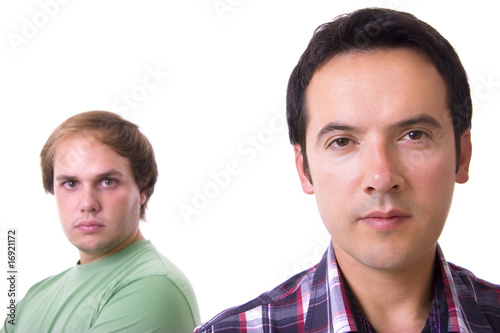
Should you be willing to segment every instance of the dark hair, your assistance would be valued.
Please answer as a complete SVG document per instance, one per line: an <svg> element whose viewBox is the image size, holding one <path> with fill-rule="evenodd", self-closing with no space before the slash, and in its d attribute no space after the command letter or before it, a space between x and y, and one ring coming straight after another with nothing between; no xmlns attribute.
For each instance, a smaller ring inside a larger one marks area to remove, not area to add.
<svg viewBox="0 0 500 333"><path fill-rule="evenodd" d="M306 153L306 130L308 123L308 116L305 104L306 90L314 73L335 55L340 53L357 52L404 47L413 49L428 57L444 79L448 92L448 101L454 128L457 163L457 171L460 158L460 137L465 130L471 127L472 105L467 75L456 52L449 42L431 26L410 14L389 9L375 8L369 8L356 11L349 14L339 16L332 21L321 25L316 29L312 38L293 71L289 79L286 100L286 106L290 140L293 145L297 144L301 146L304 162L304 169L311 181Z"/></svg>
<svg viewBox="0 0 500 333"><path fill-rule="evenodd" d="M140 218L145 220L145 212L149 199L153 193L158 174L153 148L148 140L139 130L138 126L113 113L104 111L91 111L78 114L69 118L57 127L52 133L46 142L40 154L43 183L45 191L54 195L54 155L59 144L66 138L72 135L79 134L89 135L98 141L113 148L119 155L128 158L134 177L136 183L140 191L144 191L146 196L145 202L141 205Z"/></svg>

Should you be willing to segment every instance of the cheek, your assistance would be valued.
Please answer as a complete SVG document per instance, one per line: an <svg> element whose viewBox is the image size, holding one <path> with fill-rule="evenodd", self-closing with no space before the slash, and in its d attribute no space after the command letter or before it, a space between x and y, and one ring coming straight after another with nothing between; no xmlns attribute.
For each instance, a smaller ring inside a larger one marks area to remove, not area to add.
<svg viewBox="0 0 500 333"><path fill-rule="evenodd" d="M428 207L434 207L436 211L440 210L447 214L451 203L454 189L455 179L455 158L454 154L435 154L432 156L428 156L423 162L412 168L412 172L409 177L410 186L415 188L415 194L419 196L422 203Z"/></svg>
<svg viewBox="0 0 500 333"><path fill-rule="evenodd" d="M140 195L138 192L131 190L126 190L128 191L123 191L119 193L115 193L115 195L110 198L112 202L110 206L117 214L121 214L126 215L130 211L135 209L140 206Z"/></svg>
<svg viewBox="0 0 500 333"><path fill-rule="evenodd" d="M327 228L331 231L334 225L328 225L333 221L339 221L348 219L349 212L348 208L353 206L353 202L356 196L356 191L359 187L358 176L360 172L359 168L354 163L333 163L326 161L321 161L311 167L311 172L313 180L315 197L319 212Z"/></svg>
<svg viewBox="0 0 500 333"><path fill-rule="evenodd" d="M328 157L328 154L318 154L319 156L310 162L310 167L315 193L319 196L339 197L341 199L347 196L355 190L363 173L362 166L357 156L353 156L337 158Z"/></svg>
<svg viewBox="0 0 500 333"><path fill-rule="evenodd" d="M62 193L58 192L55 191L54 194L58 211L59 211L59 214L61 214L65 211L69 209L69 207L67 206L71 205L71 201L68 197L63 195Z"/></svg>
<svg viewBox="0 0 500 333"><path fill-rule="evenodd" d="M55 196L57 209L60 223L65 234L69 234L71 227L71 225L75 218L75 211L74 206L72 202L68 196L65 196L60 193L55 192L54 195Z"/></svg>

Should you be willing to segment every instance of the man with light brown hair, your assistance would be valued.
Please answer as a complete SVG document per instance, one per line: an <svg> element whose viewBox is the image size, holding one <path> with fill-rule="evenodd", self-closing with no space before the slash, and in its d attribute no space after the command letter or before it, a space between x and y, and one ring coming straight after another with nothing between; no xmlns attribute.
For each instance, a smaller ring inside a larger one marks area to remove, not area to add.
<svg viewBox="0 0 500 333"><path fill-rule="evenodd" d="M176 332L191 332L199 321L199 313L194 291L183 273L158 251L142 234L138 222L145 217L146 204L153 193L157 177L157 168L153 149L145 136L139 131L138 126L113 113L101 111L91 111L76 115L68 119L55 129L41 151L41 164L44 189L55 196L61 223L68 240L78 248L80 257L77 265L57 275L48 278L34 285L16 307L14 318L6 318L4 332Z"/></svg>

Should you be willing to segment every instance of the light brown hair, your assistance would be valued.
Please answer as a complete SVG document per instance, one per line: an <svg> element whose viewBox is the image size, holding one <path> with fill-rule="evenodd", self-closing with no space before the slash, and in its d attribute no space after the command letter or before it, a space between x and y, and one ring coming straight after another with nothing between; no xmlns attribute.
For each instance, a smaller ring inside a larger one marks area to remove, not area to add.
<svg viewBox="0 0 500 333"><path fill-rule="evenodd" d="M111 147L121 156L128 158L136 184L141 192L144 191L146 198L145 202L141 205L140 218L145 220L145 212L149 199L153 193L158 174L153 148L148 140L139 130L138 126L124 119L115 113L104 111L91 111L78 114L69 118L59 125L52 133L46 142L40 154L43 183L45 191L54 195L54 155L59 144L66 138L72 135L79 134L89 135L98 141Z"/></svg>

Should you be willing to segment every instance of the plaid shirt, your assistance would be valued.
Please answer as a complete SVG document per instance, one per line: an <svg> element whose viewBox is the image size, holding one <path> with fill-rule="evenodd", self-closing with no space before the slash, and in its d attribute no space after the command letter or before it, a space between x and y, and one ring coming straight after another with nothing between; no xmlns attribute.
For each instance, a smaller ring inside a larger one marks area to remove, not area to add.
<svg viewBox="0 0 500 333"><path fill-rule="evenodd" d="M288 332L333 333L358 332L353 313L349 304L349 299L340 276L331 242L329 248L319 263L310 269L296 275L274 289L243 305L225 310L204 325L197 327L195 333L236 332L246 333L269 332ZM500 332L500 287L478 279L471 272L447 262L438 246L437 252L448 311L448 332Z"/></svg>

